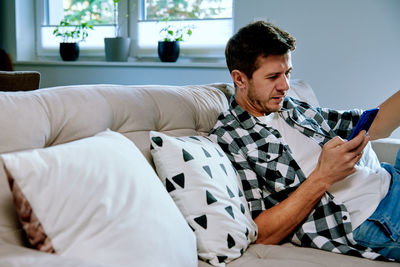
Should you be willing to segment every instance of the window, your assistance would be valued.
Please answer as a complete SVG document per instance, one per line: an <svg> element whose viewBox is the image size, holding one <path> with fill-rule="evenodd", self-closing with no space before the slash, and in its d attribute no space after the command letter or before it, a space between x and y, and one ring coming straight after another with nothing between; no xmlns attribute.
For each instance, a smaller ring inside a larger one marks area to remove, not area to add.
<svg viewBox="0 0 400 267"><path fill-rule="evenodd" d="M232 0L154 0L140 0L140 15L137 25L137 30L138 42L137 46L138 56L154 56L156 50L157 44L161 37L159 33L162 27L165 27L166 23L179 27L186 25L194 27L192 35L181 43L181 55L195 57L223 57L223 53L225 45L232 33ZM168 22L161 21L167 18Z"/></svg>
<svg viewBox="0 0 400 267"><path fill-rule="evenodd" d="M104 47L104 37L110 37L114 36L115 22L115 16L113 0L98 0L94 1L84 0L37 0L37 8L40 28L37 34L38 55L50 55L55 54L58 50L60 39L54 36L53 32L57 25L63 20L67 20L74 24L79 21L83 22L87 22L93 25L93 30L89 30L89 35L85 42L80 42L80 47L84 54L99 54L103 53Z"/></svg>
<svg viewBox="0 0 400 267"><path fill-rule="evenodd" d="M223 51L226 43L232 33L232 0L118 0L118 10L114 10L114 0L98 0L94 1L84 0L37 0L37 14L39 29L37 33L37 48L39 55L57 55L60 40L53 36L52 32L62 19L66 18L72 21L80 21L89 22L94 25L94 30L89 30L89 36L85 42L80 43L81 55L104 55L104 37L114 37L117 20L123 36L128 36L133 40L132 49L132 56L139 57L157 57L157 44L160 39L160 29L166 25L163 19L168 18L168 23L176 26L189 25L193 26L193 34L181 44L181 57L223 57Z"/></svg>

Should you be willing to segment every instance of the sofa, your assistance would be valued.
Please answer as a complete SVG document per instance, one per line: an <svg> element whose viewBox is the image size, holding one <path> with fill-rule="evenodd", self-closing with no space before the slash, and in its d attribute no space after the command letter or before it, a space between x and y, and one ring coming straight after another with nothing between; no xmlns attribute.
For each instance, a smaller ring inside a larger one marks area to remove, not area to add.
<svg viewBox="0 0 400 267"><path fill-rule="evenodd" d="M194 182L193 187L181 194L179 190L193 178L185 170L199 166L183 167L175 159L175 153L187 152L193 147L204 152L205 157L211 158L210 165L219 160L225 164L221 150L207 138L208 131L213 127L220 112L228 108L228 100L233 92L232 84L217 83L204 85L171 86L157 85L109 85L105 84L62 86L26 92L0 92L0 154L0 266L208 266L281 266L394 266L398 263L371 260L308 248L297 247L289 243L278 245L263 245L254 243L257 234L254 222L250 219L232 166L218 164L227 175L221 186L229 191L221 197L232 209L218 210L209 209L210 217L192 215L202 211L197 198L198 190L206 189L208 206L217 205L218 196L210 191L219 185L219 176L206 180L202 177ZM372 147L381 161L392 162L400 144L400 140L389 138L372 142ZM318 106L318 101L311 87L302 80L292 80L290 95ZM233 234L228 235L229 252L223 257L217 254L228 249L219 247L222 239L213 237L232 227ZM186 153L183 157L185 162L195 162L191 156ZM169 178L170 169L183 172ZM202 232L206 222L214 232ZM235 230L247 232L235 240ZM224 225L225 220L232 217L238 221ZM212 171L203 167L209 176Z"/></svg>

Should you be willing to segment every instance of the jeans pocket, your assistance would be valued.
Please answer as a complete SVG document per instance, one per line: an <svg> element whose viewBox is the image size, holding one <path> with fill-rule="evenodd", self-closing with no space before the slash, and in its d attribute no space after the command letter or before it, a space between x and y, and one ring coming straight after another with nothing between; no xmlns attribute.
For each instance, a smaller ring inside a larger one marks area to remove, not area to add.
<svg viewBox="0 0 400 267"><path fill-rule="evenodd" d="M354 238L356 242L362 245L372 248L380 248L390 246L392 244L397 242L398 238L397 234L393 232L390 224L385 220L380 219L380 220L373 219L369 218L354 231Z"/></svg>
<svg viewBox="0 0 400 267"><path fill-rule="evenodd" d="M398 240L399 238L397 234L395 232L391 224L386 220L380 220L375 222L378 224L379 224L382 229L382 230L391 241L394 242Z"/></svg>

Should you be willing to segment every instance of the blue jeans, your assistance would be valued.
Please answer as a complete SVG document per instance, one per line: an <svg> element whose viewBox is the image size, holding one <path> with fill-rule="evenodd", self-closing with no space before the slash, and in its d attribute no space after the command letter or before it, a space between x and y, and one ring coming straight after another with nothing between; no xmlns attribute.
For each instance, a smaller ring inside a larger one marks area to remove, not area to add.
<svg viewBox="0 0 400 267"><path fill-rule="evenodd" d="M355 240L360 244L371 248L387 258L394 259L400 263L400 149L397 154L394 166L386 163L382 163L382 166L392 175L392 179L389 191L383 200L381 201L376 210L370 217L357 228L353 232Z"/></svg>

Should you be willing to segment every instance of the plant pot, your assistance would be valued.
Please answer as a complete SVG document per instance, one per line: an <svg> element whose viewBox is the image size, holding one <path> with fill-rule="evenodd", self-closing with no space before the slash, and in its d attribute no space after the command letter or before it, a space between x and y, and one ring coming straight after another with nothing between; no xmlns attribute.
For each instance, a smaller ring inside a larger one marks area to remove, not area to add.
<svg viewBox="0 0 400 267"><path fill-rule="evenodd" d="M158 44L158 53L159 57L162 62L176 62L179 56L180 48L179 41L171 41L173 42L167 41L159 41Z"/></svg>
<svg viewBox="0 0 400 267"><path fill-rule="evenodd" d="M60 53L61 58L65 61L74 61L78 59L79 55L79 44L77 43L60 43L59 51Z"/></svg>
<svg viewBox="0 0 400 267"><path fill-rule="evenodd" d="M114 38L104 38L105 50L105 55L106 61L127 61L129 56L130 49L130 45L131 41L130 38L122 37L118 37Z"/></svg>

